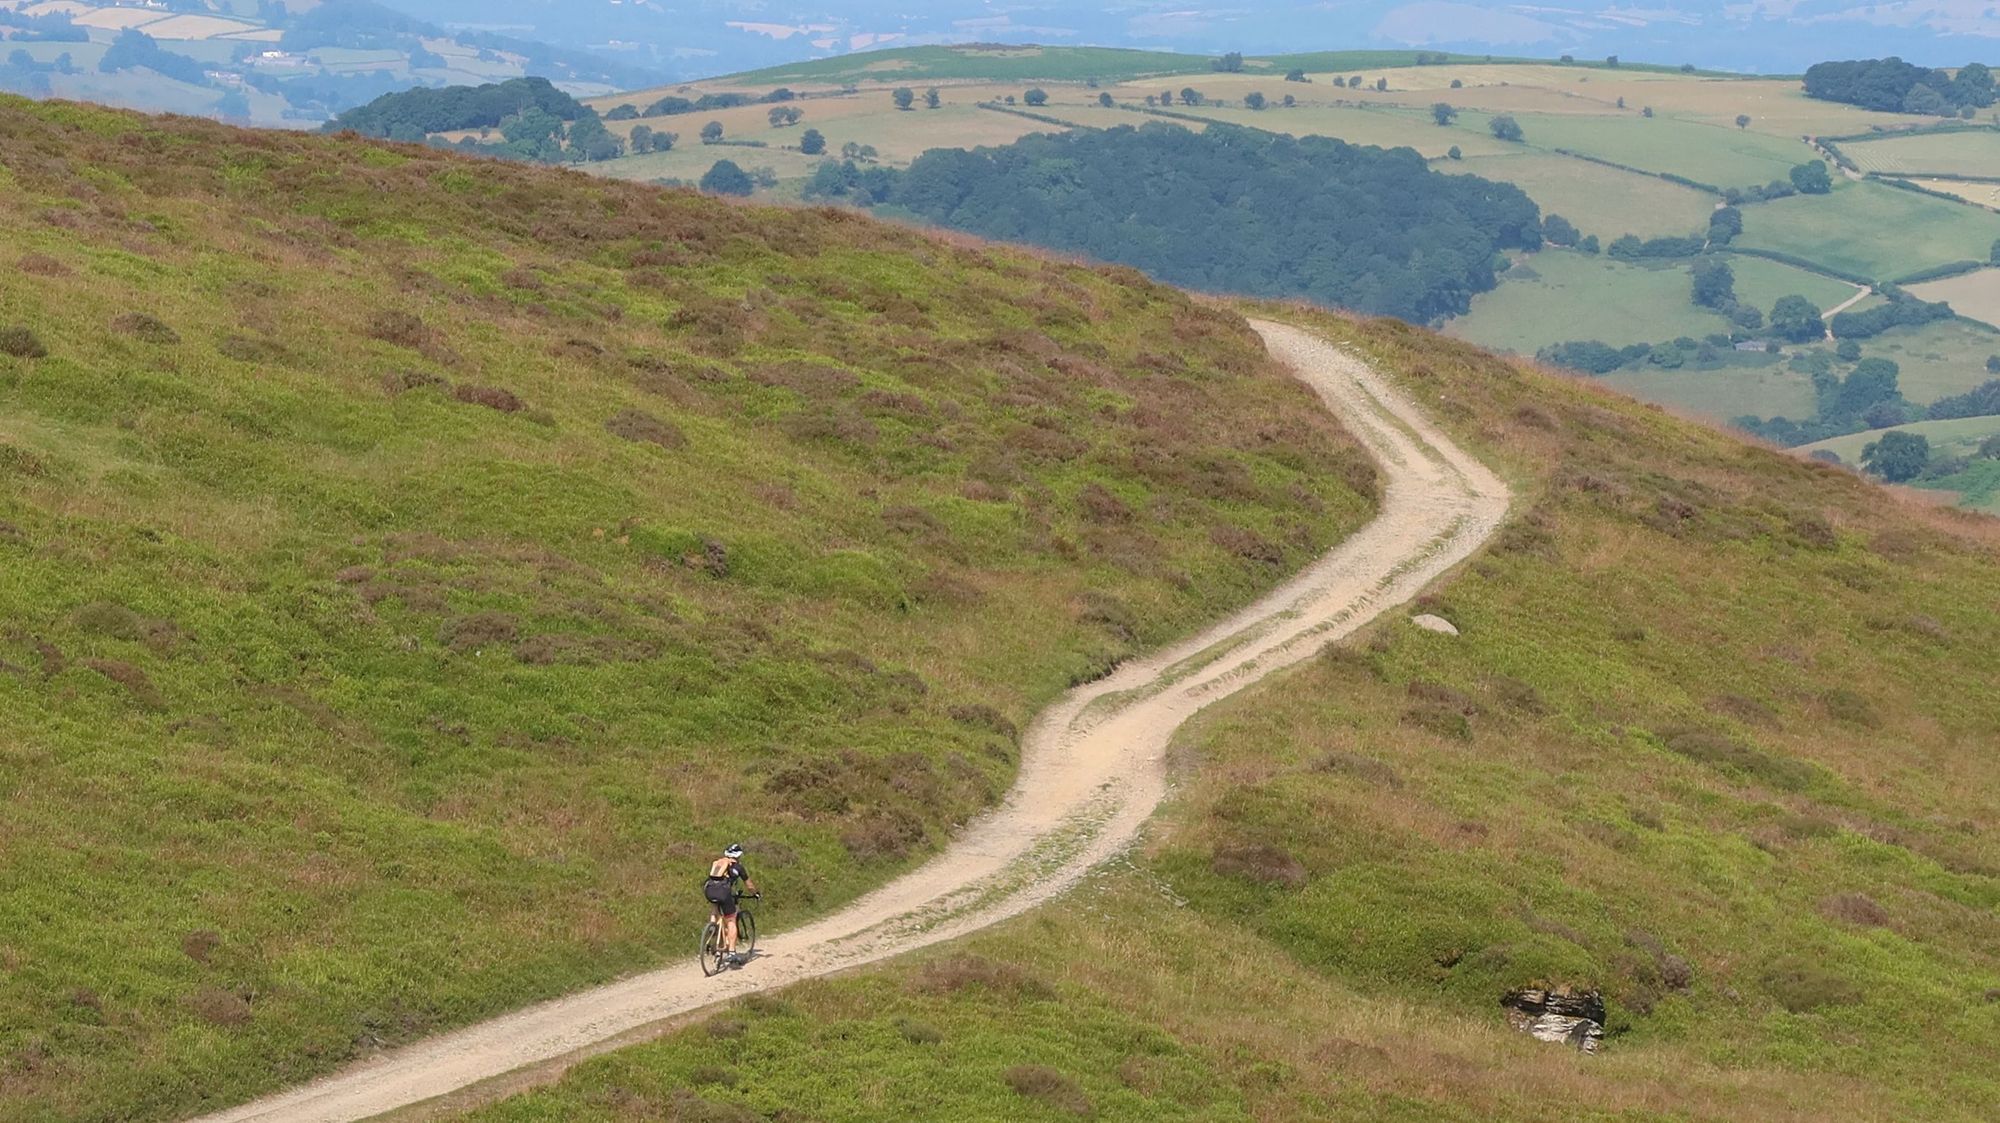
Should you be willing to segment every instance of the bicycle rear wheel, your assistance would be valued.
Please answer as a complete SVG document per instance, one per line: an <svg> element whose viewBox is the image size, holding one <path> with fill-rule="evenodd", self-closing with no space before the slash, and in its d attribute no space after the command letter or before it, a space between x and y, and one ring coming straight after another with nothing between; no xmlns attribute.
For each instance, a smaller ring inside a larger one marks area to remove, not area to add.
<svg viewBox="0 0 2000 1123"><path fill-rule="evenodd" d="M754 952L757 934L754 916L747 910L739 907L737 922L737 949L740 955L748 956Z"/></svg>
<svg viewBox="0 0 2000 1123"><path fill-rule="evenodd" d="M703 930L698 960L705 976L713 976L723 969L720 925L712 919Z"/></svg>

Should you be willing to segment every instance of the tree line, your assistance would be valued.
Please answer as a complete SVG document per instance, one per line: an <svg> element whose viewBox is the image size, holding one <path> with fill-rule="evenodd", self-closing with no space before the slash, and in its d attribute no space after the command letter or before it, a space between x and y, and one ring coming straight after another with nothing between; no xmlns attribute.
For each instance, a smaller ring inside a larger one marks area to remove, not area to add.
<svg viewBox="0 0 2000 1123"><path fill-rule="evenodd" d="M838 168L815 177L814 193L888 205L920 219L992 238L1021 241L1139 268L1171 283L1199 289L1311 300L1427 324L1466 311L1474 294L1494 288L1501 250L1537 250L1542 243L1540 209L1518 188L1479 177L1437 174L1413 150L1364 147L1320 137L1295 138L1220 125L1199 134L1164 122L1030 137L1000 148L928 151L902 173Z"/></svg>
<svg viewBox="0 0 2000 1123"><path fill-rule="evenodd" d="M1888 58L1821 62L1809 68L1804 77L1804 90L1809 97L1850 104L1873 110L1942 116L1973 116L1975 110L1993 105L1996 99L1995 81L1988 66L1971 62L1953 75L1944 70L1916 66L1894 56Z"/></svg>
<svg viewBox="0 0 2000 1123"><path fill-rule="evenodd" d="M343 112L324 127L329 133L350 130L370 137L417 142L433 133L494 127L533 108L562 122L576 121L590 111L569 95L555 88L547 78L528 77L477 86L456 86L433 89L421 88L381 96L366 104Z"/></svg>

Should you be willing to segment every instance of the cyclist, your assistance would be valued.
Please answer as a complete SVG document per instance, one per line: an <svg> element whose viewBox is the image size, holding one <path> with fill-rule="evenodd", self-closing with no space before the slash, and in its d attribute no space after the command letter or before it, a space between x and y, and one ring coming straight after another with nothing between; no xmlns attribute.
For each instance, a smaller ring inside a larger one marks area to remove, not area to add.
<svg viewBox="0 0 2000 1123"><path fill-rule="evenodd" d="M744 852L742 845L732 843L722 852L722 856L711 862L704 886L704 895L711 904L714 916L721 921L724 953L731 962L741 962L736 954L738 901L739 895L735 886L739 880L752 895L756 893L756 885L741 862Z"/></svg>

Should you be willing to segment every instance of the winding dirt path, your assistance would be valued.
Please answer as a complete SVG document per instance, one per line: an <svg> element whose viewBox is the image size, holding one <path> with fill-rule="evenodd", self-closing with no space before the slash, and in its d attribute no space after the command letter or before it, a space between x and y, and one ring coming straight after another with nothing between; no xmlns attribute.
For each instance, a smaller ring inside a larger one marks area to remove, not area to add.
<svg viewBox="0 0 2000 1123"><path fill-rule="evenodd" d="M610 1038L749 992L861 965L974 931L1054 898L1131 843L1166 793L1165 748L1176 730L1201 708L1304 658L1410 597L1484 543L1506 515L1509 497L1504 483L1432 427L1415 406L1360 360L1304 330L1257 321L1269 350L1312 387L1380 462L1385 484L1379 516L1288 583L1214 628L1069 694L1038 718L1027 734L1019 780L1002 806L973 824L938 857L839 912L794 930L770 934L756 959L743 969L706 979L692 960L522 1010L369 1059L322 1080L207 1118L202 1123L347 1121L389 1112L533 1065L546 1073L590 1054Z"/></svg>

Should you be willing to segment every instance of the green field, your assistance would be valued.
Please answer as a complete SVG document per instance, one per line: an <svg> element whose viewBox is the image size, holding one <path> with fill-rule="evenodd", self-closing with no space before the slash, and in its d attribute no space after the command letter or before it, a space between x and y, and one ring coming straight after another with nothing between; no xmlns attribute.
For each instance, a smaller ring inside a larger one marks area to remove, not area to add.
<svg viewBox="0 0 2000 1123"><path fill-rule="evenodd" d="M1721 424L1742 416L1812 416L1816 400L1810 377L1790 370L1783 362L1766 356L1730 356L1716 369L1699 369L1692 365L1670 371L1646 365L1633 369L1621 369L1595 378L1602 384L1646 401L1656 402Z"/></svg>
<svg viewBox="0 0 2000 1123"><path fill-rule="evenodd" d="M1864 353L1892 359L1901 366L1900 387L1906 399L1925 405L1939 398L1962 393L1994 377L1985 367L1986 359L2000 352L2000 333L1955 319L1909 328L1897 328L1861 342Z"/></svg>
<svg viewBox="0 0 2000 1123"><path fill-rule="evenodd" d="M1799 195L1744 208L1744 232L1737 244L1789 253L1843 271L1883 281L1953 261L1982 258L2000 234L2000 214L1872 182L1855 182L1836 177L1831 196Z"/></svg>
<svg viewBox="0 0 2000 1123"><path fill-rule="evenodd" d="M1865 445L1878 441L1886 431L1903 431L1925 436L1930 443L1934 454L1965 455L1972 453L1983 440L2000 433L2000 417L1983 416L1970 418L1920 422L1897 426L1889 430L1877 430L1845 435L1799 447L1793 451L1803 455L1822 450L1834 452L1847 465L1859 465Z"/></svg>
<svg viewBox="0 0 2000 1123"><path fill-rule="evenodd" d="M1444 157L1450 148L1457 145L1466 156L1507 152L1510 147L1488 136L1479 137L1436 127L1427 112L1412 109L1306 105L1291 108L1275 107L1259 111L1238 107L1177 107L1171 111L1176 116L1191 116L1294 136L1316 135L1336 138L1355 144L1388 148L1411 147L1429 159ZM1148 119L1135 115L1134 123Z"/></svg>
<svg viewBox="0 0 2000 1123"><path fill-rule="evenodd" d="M1936 281L1909 286L1909 291L1920 299L1948 302L1956 313L2000 328L2000 268L1988 268Z"/></svg>
<svg viewBox="0 0 2000 1123"><path fill-rule="evenodd" d="M883 1118L1530 1123L1558 1115L1598 1123L1984 1123L1999 1115L2000 831L1994 830L2000 724L1990 687L2000 670L1994 526L1890 501L1873 485L1577 385L1517 370L1397 324L1320 317L1316 323L1406 382L1530 496L1497 543L1419 604L1463 630L1440 638L1389 617L1347 646L1210 709L1179 737L1177 793L1143 850L1047 909L910 960L738 1003L661 1040L584 1063L559 1084L471 1114L480 1123L802 1117L840 1123ZM1498 997L1523 984L1602 989L1612 1032L1592 1058L1529 1040L1506 1026Z"/></svg>
<svg viewBox="0 0 2000 1123"><path fill-rule="evenodd" d="M681 957L707 910L689 878L720 837L749 839L798 923L908 868L1008 788L1018 728L1066 687L1249 600L1367 516L1373 471L1307 389L1276 368L1241 319L1135 277L952 245L843 213L747 207L544 168L302 134L0 97L0 752L0 1118L106 1123L186 1118L409 1039Z"/></svg>
<svg viewBox="0 0 2000 1123"><path fill-rule="evenodd" d="M1777 300L1788 295L1803 295L1823 310L1830 310L1855 295L1855 287L1839 280L1776 261L1747 255L1730 255L1725 258L1736 278L1735 289L1739 300L1751 304L1768 313ZM1856 309L1867 307L1865 302Z"/></svg>
<svg viewBox="0 0 2000 1123"><path fill-rule="evenodd" d="M711 84L720 86L833 85L852 83L903 83L922 80L953 81L1120 81L1149 75L1195 73L1210 70L1208 57L1155 51L1086 47L1047 47L1031 46L999 48L928 46L852 54L741 73Z"/></svg>
<svg viewBox="0 0 2000 1123"><path fill-rule="evenodd" d="M1981 129L1842 142L1840 148L1864 171L1902 175L1926 173L1948 176L2000 177L2000 130Z"/></svg>
<svg viewBox="0 0 2000 1123"><path fill-rule="evenodd" d="M1665 341L1684 335L1698 338L1729 328L1722 316L1690 304L1690 277L1685 263L1633 264L1567 250L1549 249L1530 257L1504 274L1497 289L1475 297L1471 313L1449 321L1442 329L1449 335L1498 350L1530 354L1554 342L1595 338L1614 346Z"/></svg>
<svg viewBox="0 0 2000 1123"><path fill-rule="evenodd" d="M1560 155L1523 151L1517 146L1507 146L1509 154L1494 156L1472 156L1460 161L1442 161L1434 165L1438 171L1478 175L1519 186L1547 213L1561 214L1585 234L1597 234L1604 243L1629 232L1644 237L1694 234L1704 230L1716 203L1712 195L1654 178Z"/></svg>
<svg viewBox="0 0 2000 1123"><path fill-rule="evenodd" d="M1525 145L1545 149L1564 149L1650 172L1675 174L1693 181L1724 188L1757 185L1786 177L1790 168L1813 157L1810 151L1798 142L1736 128L1661 117L1646 120L1635 108L1606 115L1522 113L1512 114L1523 129ZM1454 128L1484 134L1494 114L1466 111Z"/></svg>

